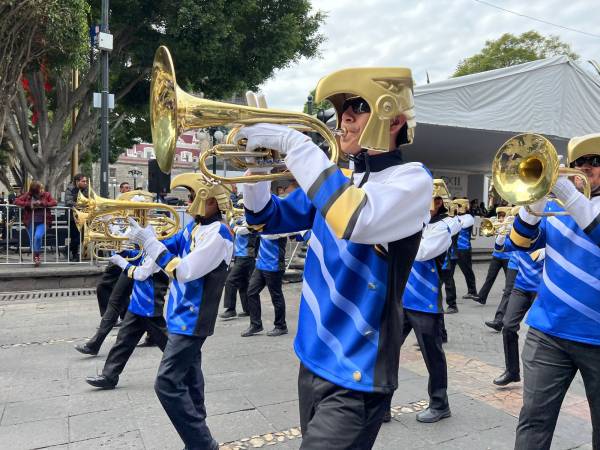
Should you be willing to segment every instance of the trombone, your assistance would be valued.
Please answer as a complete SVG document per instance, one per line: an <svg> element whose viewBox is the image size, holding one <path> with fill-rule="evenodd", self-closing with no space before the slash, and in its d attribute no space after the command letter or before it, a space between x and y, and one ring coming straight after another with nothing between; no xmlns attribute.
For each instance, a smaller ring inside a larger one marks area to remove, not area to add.
<svg viewBox="0 0 600 450"><path fill-rule="evenodd" d="M505 142L496 153L492 165L492 174L494 187L500 196L511 204L525 206L531 214L538 216L568 215L567 211L537 213L530 210L527 206L549 195L559 176L576 176L582 180L584 195L589 198L591 192L590 183L584 172L574 169L560 167L557 151L550 141L540 134L518 134Z"/></svg>
<svg viewBox="0 0 600 450"><path fill-rule="evenodd" d="M285 170L284 155L271 149L263 149L256 151L246 151L244 143L235 141L235 136L240 127L260 123L275 123L303 129L307 127L323 136L329 145L329 159L337 164L339 149L335 136L324 123L307 114L233 104L209 100L186 93L177 85L172 57L166 46L160 46L156 52L153 64L150 99L150 111L152 138L157 161L161 170L167 174L171 171L177 139L186 130L219 126L229 126L235 128L228 136L227 143L218 145L203 153L199 161L199 169L205 176L223 183L248 183L261 181L291 179L291 174ZM222 177L212 173L206 166L206 159L213 156L218 156L229 159L235 167L242 170L253 168L278 168L285 172L235 177Z"/></svg>

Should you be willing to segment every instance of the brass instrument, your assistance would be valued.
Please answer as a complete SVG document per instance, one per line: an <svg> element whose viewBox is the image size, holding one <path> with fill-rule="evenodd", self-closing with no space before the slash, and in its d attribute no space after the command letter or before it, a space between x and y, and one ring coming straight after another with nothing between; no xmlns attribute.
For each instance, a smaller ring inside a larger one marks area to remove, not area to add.
<svg viewBox="0 0 600 450"><path fill-rule="evenodd" d="M505 142L500 148L494 158L492 166L492 174L494 187L501 197L510 203L516 205L529 205L549 195L559 176L575 176L580 177L583 183L584 196L590 197L590 183L586 175L581 171L574 169L560 167L556 149L549 140L538 134L519 134ZM539 216L568 215L568 212L536 213L530 210L532 214Z"/></svg>
<svg viewBox="0 0 600 450"><path fill-rule="evenodd" d="M319 120L307 114L238 105L204 99L187 93L177 85L173 63L169 50L164 46L160 46L156 52L153 64L150 101L150 112L153 143L157 161L162 171L166 173L171 171L178 136L186 130L219 126L238 127L261 123L272 123L293 126L308 127L322 135L329 145L331 162L337 162L339 150L334 134ZM234 143L236 131L228 135L228 143L217 145L202 154L199 163L199 169L205 176L224 183L253 182L291 178L290 172L254 175L226 178L215 175L207 168L205 162L208 157L217 156L229 159L234 166L242 170L253 168L276 168L285 170L284 156L269 148L256 151L244 151L244 143Z"/></svg>
<svg viewBox="0 0 600 450"><path fill-rule="evenodd" d="M99 251L113 251L120 252L127 249L131 249L135 247L128 243L127 232L129 228L129 217L135 219L141 227L152 225L158 239L163 240L173 236L179 231L180 225L179 215L175 209L168 205L155 203L148 201L135 201L121 200L121 197L130 199L140 195L146 199L152 199L152 194L142 191L132 191L124 194L117 200L107 199L99 196L90 188L89 198L79 193L74 212L75 221L79 229L83 231L83 237L84 245L94 244L94 255L100 259L105 259L97 255Z"/></svg>
<svg viewBox="0 0 600 450"><path fill-rule="evenodd" d="M497 218L483 218L481 221L480 228L482 235L488 237L496 235L507 235L514 220L514 216L509 216L502 220L498 220Z"/></svg>

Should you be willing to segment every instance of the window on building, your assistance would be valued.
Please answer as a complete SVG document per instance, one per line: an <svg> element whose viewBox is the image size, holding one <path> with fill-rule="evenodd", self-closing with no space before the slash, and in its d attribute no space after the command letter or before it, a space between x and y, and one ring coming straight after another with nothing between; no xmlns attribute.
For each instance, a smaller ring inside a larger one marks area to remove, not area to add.
<svg viewBox="0 0 600 450"><path fill-rule="evenodd" d="M109 177L114 177L112 178L116 177L116 168L114 167L110 167L109 170Z"/></svg>

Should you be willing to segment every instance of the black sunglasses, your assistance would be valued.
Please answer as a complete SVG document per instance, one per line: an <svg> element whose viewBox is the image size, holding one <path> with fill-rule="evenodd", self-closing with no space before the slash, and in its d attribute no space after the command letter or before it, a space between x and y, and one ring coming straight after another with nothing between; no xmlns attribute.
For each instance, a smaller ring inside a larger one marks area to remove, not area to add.
<svg viewBox="0 0 600 450"><path fill-rule="evenodd" d="M367 113L371 112L369 105L366 100L360 97L354 97L345 100L342 106L342 112L347 110L350 106L355 114Z"/></svg>
<svg viewBox="0 0 600 450"><path fill-rule="evenodd" d="M592 166L593 167L600 167L600 155L588 155L580 157L573 162L571 163L571 167L580 167L586 164L586 163Z"/></svg>

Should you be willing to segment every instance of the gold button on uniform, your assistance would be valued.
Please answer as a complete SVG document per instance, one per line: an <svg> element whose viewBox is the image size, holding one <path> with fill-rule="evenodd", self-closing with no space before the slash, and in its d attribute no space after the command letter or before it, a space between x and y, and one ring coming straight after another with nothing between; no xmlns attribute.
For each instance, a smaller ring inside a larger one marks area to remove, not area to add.
<svg viewBox="0 0 600 450"><path fill-rule="evenodd" d="M187 326L186 325L182 325L181 328L182 331L186 331L187 330Z"/></svg>
<svg viewBox="0 0 600 450"><path fill-rule="evenodd" d="M359 371L355 371L353 374L353 379L358 382L359 381L361 380L362 376L361 372Z"/></svg>

